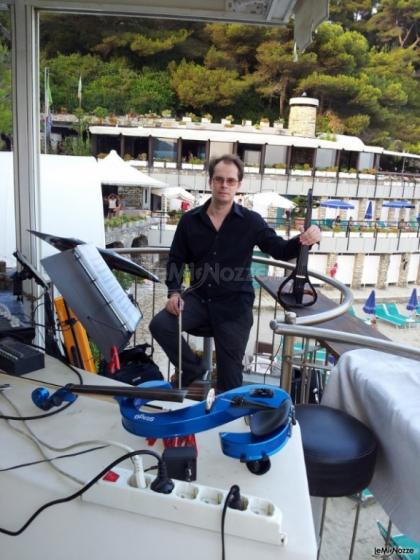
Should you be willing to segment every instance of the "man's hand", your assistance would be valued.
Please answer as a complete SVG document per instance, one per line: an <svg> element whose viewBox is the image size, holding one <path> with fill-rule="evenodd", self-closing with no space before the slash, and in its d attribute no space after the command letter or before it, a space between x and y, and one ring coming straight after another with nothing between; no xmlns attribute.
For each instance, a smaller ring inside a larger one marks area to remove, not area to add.
<svg viewBox="0 0 420 560"><path fill-rule="evenodd" d="M305 232L302 226L300 229L301 233L300 238L300 243L303 245L312 245L319 242L321 239L321 232L318 226L312 224Z"/></svg>
<svg viewBox="0 0 420 560"><path fill-rule="evenodd" d="M184 301L179 293L175 293L171 295L166 304L165 309L170 313L177 316L179 315L180 311L182 311L184 307Z"/></svg>

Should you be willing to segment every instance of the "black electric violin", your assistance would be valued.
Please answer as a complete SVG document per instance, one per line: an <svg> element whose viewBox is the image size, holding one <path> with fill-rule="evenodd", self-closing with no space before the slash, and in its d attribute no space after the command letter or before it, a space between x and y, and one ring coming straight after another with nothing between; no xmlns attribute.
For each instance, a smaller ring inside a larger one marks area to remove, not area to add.
<svg viewBox="0 0 420 560"><path fill-rule="evenodd" d="M307 307L313 305L317 299L317 293L309 278L307 266L310 247L301 245L295 268L292 272L281 284L278 290L277 297L279 302L285 309ZM312 189L309 189L307 197L307 203L304 227L305 231L310 227L312 215Z"/></svg>

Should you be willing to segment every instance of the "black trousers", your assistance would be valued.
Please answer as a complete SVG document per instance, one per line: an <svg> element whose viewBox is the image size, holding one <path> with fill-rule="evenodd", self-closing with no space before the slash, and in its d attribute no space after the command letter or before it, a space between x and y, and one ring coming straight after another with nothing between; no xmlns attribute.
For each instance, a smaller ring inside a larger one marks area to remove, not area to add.
<svg viewBox="0 0 420 560"><path fill-rule="evenodd" d="M217 390L225 391L242 385L243 366L242 362L253 322L252 305L242 306L240 312L227 313L222 300L207 302L192 292L184 297L184 308L182 318L182 330L186 332L205 327L211 329L215 344L217 371ZM151 332L154 338L164 350L172 364L178 366L178 317L169 313L164 309L153 318L149 326ZM200 358L196 356L183 337L182 342L182 359L183 385L186 386L202 376L204 372ZM231 305L230 301L225 305Z"/></svg>

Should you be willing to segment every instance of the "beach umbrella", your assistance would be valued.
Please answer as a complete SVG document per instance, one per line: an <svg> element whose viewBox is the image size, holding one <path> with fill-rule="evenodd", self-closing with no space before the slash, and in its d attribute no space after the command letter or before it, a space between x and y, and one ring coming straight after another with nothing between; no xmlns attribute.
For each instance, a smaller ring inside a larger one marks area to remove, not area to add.
<svg viewBox="0 0 420 560"><path fill-rule="evenodd" d="M372 208L372 201L369 201L368 206L367 206L364 218L366 220L372 220L373 215Z"/></svg>
<svg viewBox="0 0 420 560"><path fill-rule="evenodd" d="M354 209L354 205L343 200L325 200L327 201L322 201L320 204L321 207L340 209Z"/></svg>
<svg viewBox="0 0 420 560"><path fill-rule="evenodd" d="M406 306L406 309L409 311L413 311L417 310L418 303L417 292L416 288L413 289L408 302Z"/></svg>
<svg viewBox="0 0 420 560"><path fill-rule="evenodd" d="M384 207L395 208L414 208L415 206L409 202L405 200L399 200L395 201L392 201L384 202L382 206Z"/></svg>
<svg viewBox="0 0 420 560"><path fill-rule="evenodd" d="M370 314L375 315L376 311L376 305L375 290L372 290L367 299L363 307L363 310L366 314Z"/></svg>

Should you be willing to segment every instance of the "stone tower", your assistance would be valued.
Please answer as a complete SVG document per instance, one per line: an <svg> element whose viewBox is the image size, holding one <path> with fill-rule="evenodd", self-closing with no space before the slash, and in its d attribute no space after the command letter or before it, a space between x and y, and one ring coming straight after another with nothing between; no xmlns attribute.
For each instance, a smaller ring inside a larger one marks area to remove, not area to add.
<svg viewBox="0 0 420 560"><path fill-rule="evenodd" d="M315 137L316 127L316 121L317 109L319 105L319 100L307 97L305 93L300 97L291 98L289 103L290 107L288 131L291 135L307 137Z"/></svg>

